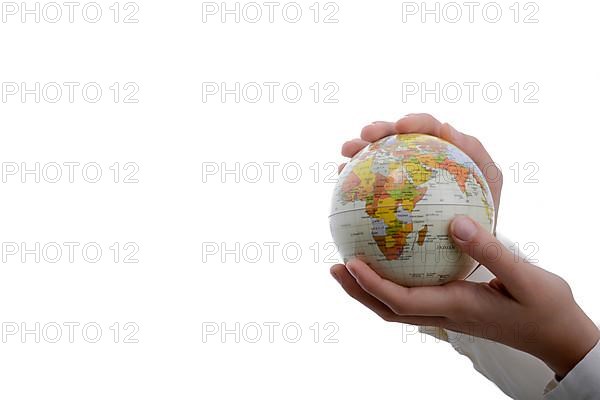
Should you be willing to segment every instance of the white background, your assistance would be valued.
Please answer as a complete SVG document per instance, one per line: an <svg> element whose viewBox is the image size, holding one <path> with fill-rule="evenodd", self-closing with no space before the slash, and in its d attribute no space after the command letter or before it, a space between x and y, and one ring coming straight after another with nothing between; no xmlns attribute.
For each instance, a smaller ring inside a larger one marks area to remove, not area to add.
<svg viewBox="0 0 600 400"><path fill-rule="evenodd" d="M487 22L482 13L484 1L475 10L472 23L465 5L461 21L451 23L455 11L439 3L440 17L403 14L403 2L384 1L321 3L317 24L312 1L298 1L303 13L299 23L286 22L279 5L270 24L266 5L260 22L235 21L235 16L203 15L202 1L138 2L137 23L122 23L134 6L122 11L116 24L110 2L98 2L104 13L98 23L85 22L80 4L70 24L65 5L60 22L34 21L36 16L4 15L0 28L0 81L33 87L50 83L79 82L72 104L66 91L57 103L17 93L0 102L1 160L3 167L69 162L98 163L104 173L98 183L87 183L78 168L72 184L65 175L57 184L18 173L1 182L0 243L18 243L17 255L5 254L0 269L0 318L5 336L0 344L0 394L13 399L40 398L358 398L505 398L446 344L424 339L411 327L386 323L348 297L329 275L330 232L327 218L333 184L327 177L344 141L358 136L362 127L376 120L395 120L410 112L427 112L480 139L506 174L497 230L521 244L536 243L538 263L569 280L579 302L595 321L600 320L597 298L597 191L599 62L597 52L599 5L591 1L517 3L520 13L516 23L513 2L497 2L503 13L498 23ZM204 83L280 83L272 103L266 90L258 103L217 95L202 99ZM461 99L409 96L402 90L413 84L479 83L473 102L465 89ZM71 264L66 253L56 264L23 253L22 242L32 249L36 244L81 242ZM212 243L229 248L259 245L264 255L256 262L231 254L222 259L203 250ZM215 162L219 169L263 165L261 181L252 184L246 175L203 175ZM80 88L91 81L101 86L104 94L96 104L84 100ZM104 252L96 264L82 259L81 246L96 242ZM281 86L294 82L304 90L296 104L282 97ZM504 90L497 103L483 97L481 87L491 82ZM234 334L202 336L209 327L234 329L239 322L239 344ZM125 163L136 163L138 183L123 183ZM93 328L85 338L80 329L90 322L102 327L102 337L95 344ZM124 103L127 82L138 86L137 103ZM537 183L526 183L524 164L535 162ZM139 248L137 263L123 263L130 242ZM283 255L285 243L303 250L297 261ZM281 332L284 324L303 329L298 343L290 343L296 331ZM525 102L527 82L538 88L533 104ZM327 82L339 90L329 104L325 99ZM64 323L79 322L72 344ZM52 322L63 326L61 339L53 343ZM252 343L254 323L264 327L259 343ZM280 163L271 182L264 163ZM21 336L22 327L33 330L40 323L39 344L34 333ZM282 170L283 165L299 166L302 177L292 184L296 169ZM279 323L271 344L266 323ZM117 81L121 90L116 104L110 87ZM277 242L273 261L264 242ZM109 166L120 162L119 184ZM117 241L121 249L116 264L111 246ZM524 23L525 17L535 10L536 23ZM334 10L337 24L322 21ZM123 338L139 326L130 344ZM337 327L331 344L324 337ZM116 344L113 323L120 323ZM515 101L514 82L522 89ZM519 177L509 167L520 164ZM321 89L315 101L314 83ZM494 7L485 18L495 18Z"/></svg>

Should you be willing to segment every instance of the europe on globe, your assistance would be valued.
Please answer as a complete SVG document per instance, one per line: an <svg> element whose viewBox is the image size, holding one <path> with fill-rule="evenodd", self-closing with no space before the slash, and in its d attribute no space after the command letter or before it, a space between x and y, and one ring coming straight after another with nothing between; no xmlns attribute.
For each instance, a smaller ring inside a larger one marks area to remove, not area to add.
<svg viewBox="0 0 600 400"><path fill-rule="evenodd" d="M476 266L476 262L467 255L457 250L448 234L449 224L456 215L469 216L491 232L493 228L495 215L492 195L482 172L472 160L456 146L435 136L415 133L389 136L367 146L350 160L342 171L334 190L329 220L332 236L345 263L352 257L361 259L382 276L404 286L416 286L437 285L467 277Z"/></svg>

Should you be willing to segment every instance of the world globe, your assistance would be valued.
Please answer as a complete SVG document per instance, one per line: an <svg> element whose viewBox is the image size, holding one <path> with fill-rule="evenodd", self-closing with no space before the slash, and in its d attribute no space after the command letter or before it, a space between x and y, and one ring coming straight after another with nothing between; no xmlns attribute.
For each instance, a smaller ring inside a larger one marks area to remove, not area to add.
<svg viewBox="0 0 600 400"><path fill-rule="evenodd" d="M495 215L493 199L485 177L473 161L456 146L437 137L423 134L399 134L386 137L367 146L350 160L341 172L334 191L329 219L332 236L345 263L355 256L365 262L381 276L404 286L421 286L438 285L465 278L478 266L474 260L457 249L449 235L448 228L453 218L459 215L469 216L491 232L493 228Z"/></svg>

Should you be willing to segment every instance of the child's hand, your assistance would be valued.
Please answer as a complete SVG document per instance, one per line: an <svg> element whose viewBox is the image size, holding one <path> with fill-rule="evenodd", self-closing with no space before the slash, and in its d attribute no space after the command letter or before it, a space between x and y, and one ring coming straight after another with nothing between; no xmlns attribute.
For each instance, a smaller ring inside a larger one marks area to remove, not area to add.
<svg viewBox="0 0 600 400"><path fill-rule="evenodd" d="M600 331L574 301L570 287L562 278L535 266L517 257L477 223L467 217L462 216L454 219L450 227L450 233L453 241L461 250L488 268L497 277L488 283L478 283L463 281L455 281L441 286L406 288L382 278L361 260L353 259L346 266L339 264L332 267L331 273L348 294L381 316L384 320L419 325L437 326L446 329L496 341L531 354L541 359L559 376L564 376L593 348L600 338Z"/></svg>
<svg viewBox="0 0 600 400"><path fill-rule="evenodd" d="M496 213L496 221L500 202L500 197L502 186L502 175L500 170L477 138L461 133L447 123L443 124L429 114L409 114L395 123L389 122L376 122L363 128L360 139L355 139L345 143L342 147L342 155L346 157L352 157L369 144L389 135L405 133L420 133L433 135L441 138L455 145L468 155L476 164L485 176L492 194ZM341 164L340 171L345 166Z"/></svg>
<svg viewBox="0 0 600 400"><path fill-rule="evenodd" d="M565 376L594 346L600 338L600 331L575 302L568 284L561 278L517 257L475 222L466 217L458 217L450 225L450 235L457 246L489 269L497 277L488 283L456 281L441 286L406 288L384 279L358 259L352 260L345 266L340 264L331 267L331 273L347 293L388 321L434 326L496 341L529 353L541 359L559 376ZM351 157L371 142L395 133L422 133L435 135L452 143L469 155L485 175L492 193L497 214L502 186L502 175L485 149L477 139L459 132L448 124L442 124L428 114L410 114L396 123L382 122L373 123L362 130L361 138L344 143L342 150L344 156Z"/></svg>

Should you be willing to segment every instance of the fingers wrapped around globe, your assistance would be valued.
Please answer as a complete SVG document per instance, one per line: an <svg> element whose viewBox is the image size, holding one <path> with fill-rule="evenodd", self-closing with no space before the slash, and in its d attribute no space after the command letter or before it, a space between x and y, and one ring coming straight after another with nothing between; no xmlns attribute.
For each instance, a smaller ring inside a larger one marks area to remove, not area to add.
<svg viewBox="0 0 600 400"><path fill-rule="evenodd" d="M386 320L421 325L433 325L464 332L470 322L472 329L476 329L476 324L491 320L490 309L501 309L506 311L528 301L531 294L531 280L536 274L536 267L517 257L483 227L468 217L460 216L451 221L450 236L460 251L477 261L487 266L497 277L496 288L490 285L464 281L454 281L441 286L409 287L402 286L382 277L363 261L359 258L351 258L345 265L337 264L330 269L334 277L350 295L364 304ZM486 336L480 332L479 336Z"/></svg>
<svg viewBox="0 0 600 400"><path fill-rule="evenodd" d="M468 217L458 216L451 221L450 236L459 250L488 268L497 277L489 283L478 283L460 280L437 286L405 287L382 277L359 257L350 258L346 264L336 264L331 269L331 273L347 293L387 321L426 326L436 326L447 330L485 338L529 353L541 359L560 376L564 376L589 350L598 341L598 329L575 302L569 285L561 278L521 259L499 242L485 227Z"/></svg>
<svg viewBox="0 0 600 400"><path fill-rule="evenodd" d="M343 144L341 152L343 156L351 158L370 144L391 135L400 134L407 134L416 132L437 137L451 143L462 151L473 160L482 173L490 188L495 207L496 215L498 211L503 180L502 173L499 167L493 160L480 141L475 137L462 133L447 123L442 123L430 114L422 113L413 113L405 116L395 123L382 121L376 121L362 129L359 139L353 139ZM345 168L346 162L339 166L339 174Z"/></svg>
<svg viewBox="0 0 600 400"><path fill-rule="evenodd" d="M360 138L344 143L341 154L351 159L340 166L338 181L334 189L329 219L331 232L344 263L332 266L331 273L347 293L385 320L423 326L435 326L450 331L486 338L529 353L544 361L559 376L564 376L598 342L600 331L575 302L569 285L561 278L522 259L517 251L506 248L494 235L503 176L479 140L440 122L429 114L410 114L395 123L376 122L362 129ZM481 264L496 277L488 282L477 283L465 280Z"/></svg>

